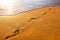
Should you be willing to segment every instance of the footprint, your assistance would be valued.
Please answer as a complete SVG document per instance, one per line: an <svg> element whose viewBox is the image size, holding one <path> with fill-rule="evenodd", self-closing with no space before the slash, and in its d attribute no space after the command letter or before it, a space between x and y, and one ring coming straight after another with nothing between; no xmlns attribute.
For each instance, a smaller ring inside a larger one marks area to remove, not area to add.
<svg viewBox="0 0 60 40"><path fill-rule="evenodd" d="M49 10L53 9L51 8L47 9Z"/></svg>
<svg viewBox="0 0 60 40"><path fill-rule="evenodd" d="M46 15L48 13L45 12L41 15Z"/></svg>
<svg viewBox="0 0 60 40"><path fill-rule="evenodd" d="M19 29L17 29L17 30L13 32L13 34L6 37L4 38L7 39L8 39L15 36L19 34Z"/></svg>
<svg viewBox="0 0 60 40"><path fill-rule="evenodd" d="M36 19L37 18L32 17L34 18L32 18L27 22L30 22Z"/></svg>

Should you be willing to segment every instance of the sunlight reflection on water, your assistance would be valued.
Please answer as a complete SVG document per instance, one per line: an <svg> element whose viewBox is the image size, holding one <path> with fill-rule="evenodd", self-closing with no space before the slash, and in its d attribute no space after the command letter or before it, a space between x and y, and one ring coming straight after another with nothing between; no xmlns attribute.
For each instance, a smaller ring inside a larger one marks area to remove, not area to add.
<svg viewBox="0 0 60 40"><path fill-rule="evenodd" d="M49 6L53 5L51 6L56 5L60 5L60 0L22 0L24 1L20 0L0 0L0 15L8 15L17 14L17 13L26 11L31 10L36 8L40 8L45 6ZM1 11L1 9L2 9L2 10Z"/></svg>

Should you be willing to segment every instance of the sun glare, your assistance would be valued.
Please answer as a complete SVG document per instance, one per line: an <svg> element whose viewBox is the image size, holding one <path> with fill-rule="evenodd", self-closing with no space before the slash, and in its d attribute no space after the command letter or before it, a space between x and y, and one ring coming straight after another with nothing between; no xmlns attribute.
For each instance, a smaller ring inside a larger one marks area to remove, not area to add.
<svg viewBox="0 0 60 40"><path fill-rule="evenodd" d="M9 15L13 14L13 8L15 4L16 1L14 0L0 0L0 15Z"/></svg>
<svg viewBox="0 0 60 40"><path fill-rule="evenodd" d="M18 14L18 13L30 10L38 8L41 8L47 6L51 6L60 5L60 0L0 0L0 15L11 15Z"/></svg>

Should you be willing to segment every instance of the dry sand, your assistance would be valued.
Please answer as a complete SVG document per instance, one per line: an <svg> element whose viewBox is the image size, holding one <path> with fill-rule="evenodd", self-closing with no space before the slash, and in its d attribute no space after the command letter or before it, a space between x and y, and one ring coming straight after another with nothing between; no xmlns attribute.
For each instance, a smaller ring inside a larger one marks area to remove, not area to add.
<svg viewBox="0 0 60 40"><path fill-rule="evenodd" d="M35 9L30 11L23 12L23 13L12 16L0 16L0 40L60 40L60 6L50 6L52 7L47 7Z"/></svg>

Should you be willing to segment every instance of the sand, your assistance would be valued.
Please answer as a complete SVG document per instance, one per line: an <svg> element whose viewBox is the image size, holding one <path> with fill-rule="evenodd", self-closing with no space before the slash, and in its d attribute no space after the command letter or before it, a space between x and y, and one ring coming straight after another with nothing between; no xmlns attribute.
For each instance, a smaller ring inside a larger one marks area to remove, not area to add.
<svg viewBox="0 0 60 40"><path fill-rule="evenodd" d="M60 40L60 6L52 6L48 7L38 8L36 9L24 12L21 13L16 15L10 16L0 16L0 40Z"/></svg>

